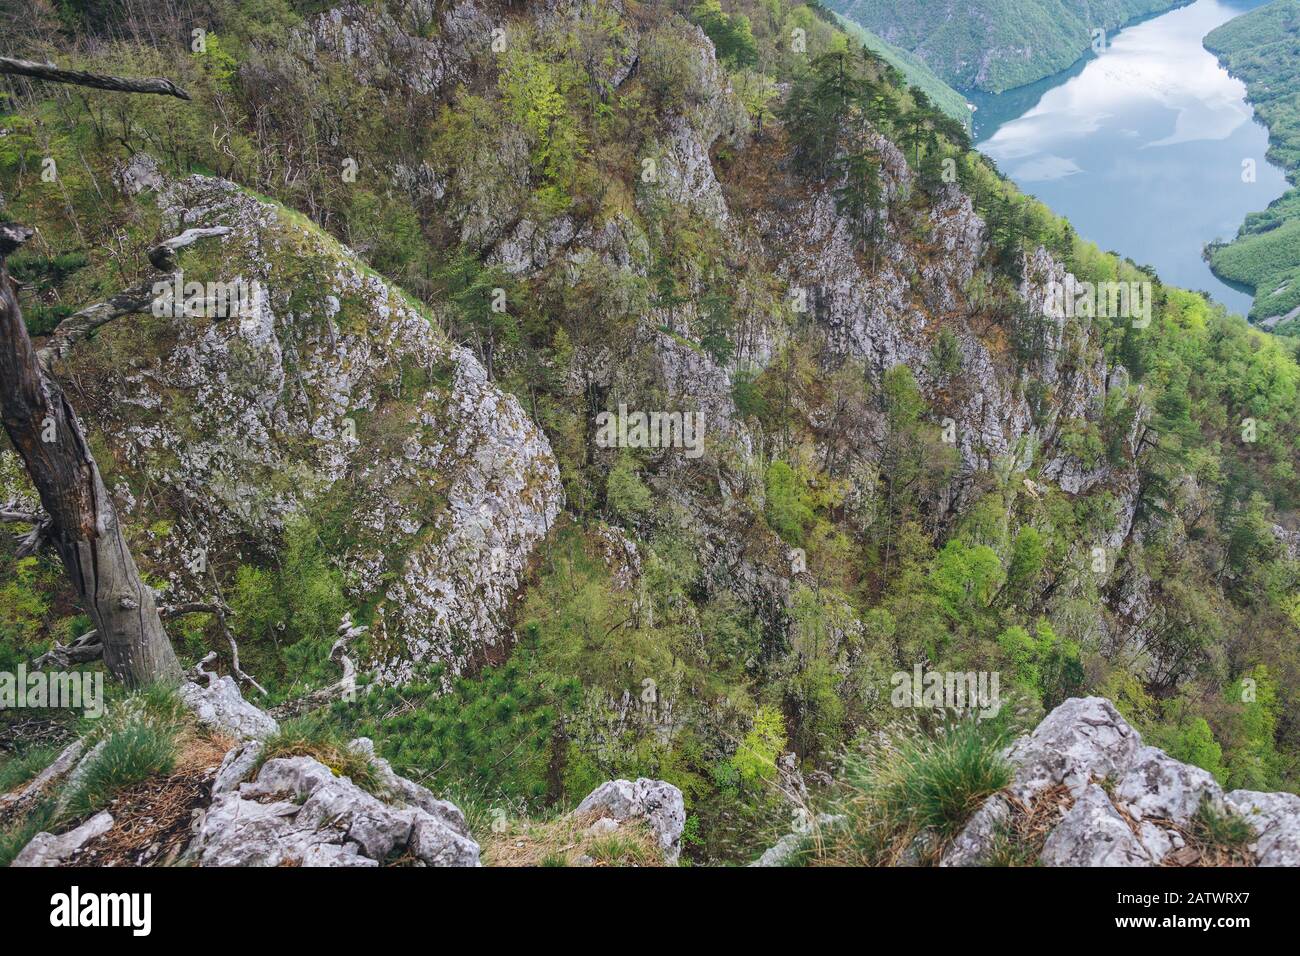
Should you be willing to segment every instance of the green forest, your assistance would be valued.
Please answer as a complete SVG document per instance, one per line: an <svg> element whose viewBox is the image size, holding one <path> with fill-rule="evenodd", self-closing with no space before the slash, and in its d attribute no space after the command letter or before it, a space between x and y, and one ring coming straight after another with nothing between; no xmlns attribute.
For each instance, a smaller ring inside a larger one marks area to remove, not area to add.
<svg viewBox="0 0 1300 956"><path fill-rule="evenodd" d="M1069 66L1090 41L1079 2L955 4L986 15L953 17L938 29L910 3L830 3L888 42L880 43L820 7L781 0L641 0L544 17L530 5L480 0L462 22L440 4L363 0L335 20L321 0L140 0L137 4L33 0L12 55L94 73L171 78L189 100L14 81L0 111L2 218L35 226L39 236L9 259L29 336L42 344L63 319L151 275L148 249L229 201L236 233L179 251L187 279L259 275L275 321L139 314L99 327L56 367L120 513L126 539L161 604L217 603L164 621L183 668L211 658L282 725L262 756L306 752L366 780L345 742L367 736L393 769L461 807L477 837L498 818L550 825L606 780L656 778L679 788L685 800L683 863L743 865L791 829L790 780L808 781L801 813L850 815L853 833L808 855L808 863L894 863L922 830L950 839L980 801L1010 780L1001 749L1071 697L1104 696L1149 743L1230 788L1300 792L1300 338L1272 334L1086 240L971 147L965 101L942 84L1000 90ZM124 755L75 809L0 820L0 865L42 827L77 822L195 751L169 696L108 681L114 722L98 725L59 711L0 713L0 791L32 779L75 735L94 732ZM13 671L93 627L57 555L20 549L31 524L13 520L0 536L0 670ZM1259 13L1218 34L1294 170L1295 68L1300 2L1276 2L1271 16L1291 16L1289 41ZM504 529L527 541L499 599L484 577L458 593L445 630L403 588L425 565L430 589L455 576L433 558L478 520L459 482L476 467L489 476L475 492L501 505L466 549ZM1215 255L1216 271L1259 287L1258 316L1300 302L1294 191ZM980 722L892 705L890 675L914 668L1000 674L1004 707ZM1066 271L1090 283L1150 283L1154 311L1148 325L1117 315L1056 320L1031 304L1035 288ZM704 457L595 443L596 416L623 406L704 414ZM362 687L354 700L303 704L336 680L342 618L370 629L354 647ZM36 500L20 455L0 438L0 503ZM515 474L473 445L523 421L494 447L502 460L526 446L546 466ZM1170 5L1161 0L1104 3L1108 25ZM121 188L123 168L142 152L157 164L138 190ZM593 857L641 861L643 847L605 842ZM338 38L339 24L364 25L366 57ZM429 360L390 358L423 334ZM355 431L342 446L331 436L343 416ZM205 360L231 359L209 380Z"/></svg>
<svg viewBox="0 0 1300 956"><path fill-rule="evenodd" d="M948 0L832 0L826 6L918 57L945 82L960 90L978 90L997 93L1030 83L1068 68L1094 47L1094 30L1114 31L1133 20L1180 5L1178 0Z"/></svg>
<svg viewBox="0 0 1300 956"><path fill-rule="evenodd" d="M1287 171L1288 178L1294 185L1300 172L1300 4L1292 0L1276 0L1227 23L1207 36L1205 43L1234 76L1242 78L1259 119L1267 125L1271 137L1268 159ZM1216 274L1254 289L1255 299L1250 315L1252 322L1265 323L1278 334L1296 334L1300 329L1300 211L1300 190L1293 189L1259 212L1249 215L1234 239L1206 250Z"/></svg>

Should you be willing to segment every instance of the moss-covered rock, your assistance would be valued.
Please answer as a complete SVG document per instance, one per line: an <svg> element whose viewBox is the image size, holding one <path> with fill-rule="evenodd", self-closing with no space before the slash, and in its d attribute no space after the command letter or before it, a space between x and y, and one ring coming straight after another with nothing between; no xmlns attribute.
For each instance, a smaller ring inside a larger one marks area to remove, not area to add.
<svg viewBox="0 0 1300 956"><path fill-rule="evenodd" d="M304 512L314 521L354 603L372 613L366 661L387 681L406 678L412 661L439 660L455 673L505 638L504 611L534 543L543 536L562 503L558 472L547 440L512 397L495 388L474 356L446 340L430 317L304 218L218 179L192 176L165 186L157 200L168 235L195 227L228 226L230 234L201 241L181 255L184 282L245 282L249 300L236 316L150 315L114 324L70 358L65 374L82 385L81 407L105 440L112 482L137 528L168 520L170 533L142 543L150 565L166 576L177 598L206 598L236 565L270 557L286 521Z"/></svg>

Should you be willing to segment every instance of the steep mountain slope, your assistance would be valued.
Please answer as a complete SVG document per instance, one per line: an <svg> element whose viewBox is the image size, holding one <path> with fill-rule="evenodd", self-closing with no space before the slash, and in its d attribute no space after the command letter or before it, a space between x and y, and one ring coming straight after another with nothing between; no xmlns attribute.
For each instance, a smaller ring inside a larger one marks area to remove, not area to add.
<svg viewBox="0 0 1300 956"><path fill-rule="evenodd" d="M252 286L249 299L235 315L154 315L106 331L71 357L63 374L84 381L81 406L111 436L115 465L106 472L140 526L158 530L141 547L176 601L204 601L216 581L238 576L236 561L274 553L277 537L302 514L331 514L320 531L323 546L345 581L348 601L372 612L364 662L388 683L411 675L411 661L437 659L455 673L499 650L504 640L503 614L534 544L544 536L563 499L549 444L513 398L494 387L473 355L445 341L428 314L311 226L223 181L194 176L168 183L155 176L157 210L126 205L123 211L164 232L225 227L231 233L181 256L186 281L211 286L239 278ZM324 613L320 607L294 609L298 615Z"/></svg>
<svg viewBox="0 0 1300 956"><path fill-rule="evenodd" d="M950 116L969 126L970 120L970 108L964 97L938 77L924 62L913 55L885 41L858 23L836 13L837 23L854 41L864 45L900 71L908 84L921 91L937 106Z"/></svg>
<svg viewBox="0 0 1300 956"><path fill-rule="evenodd" d="M1089 50L1097 28L1109 32L1134 19L1179 5L1181 0L952 0L831 0L825 5L920 58L944 80L959 89L979 89L994 93L1030 83L1069 67Z"/></svg>
<svg viewBox="0 0 1300 956"><path fill-rule="evenodd" d="M111 43L95 24L34 17L29 55L86 67L175 76L195 100L154 105L23 88L6 118L0 169L6 216L40 224L43 243L24 265L32 321L96 300L144 273L142 250L176 225L227 221L235 232L183 260L195 278L263 277L270 299L252 349L237 326L191 315L108 326L69 361L101 459L118 462L122 505L152 575L188 586L167 538L220 533L207 583L228 601L245 664L277 704L338 677L327 655L343 610L373 630L361 662L378 680L353 703L307 714L315 729L370 739L397 770L506 813L570 806L613 777L662 779L682 790L688 816L683 853L697 860L750 860L790 825L789 799L851 751L918 715L891 700L891 678L912 670L1000 673L1005 706L975 728L987 748L1084 689L1106 694L1149 740L1238 788L1293 788L1300 745L1296 501L1300 371L1292 348L1084 242L970 151L963 126L902 85L896 72L805 5L730 3L702 18L690 3L509 3L249 4L219 3L202 50L179 55L170 32ZM5 555L4 659L25 661L78 626L50 565ZM198 614L173 626L184 657L230 654L220 622ZM695 426L642 441L628 415L689 416ZM1086 283L1123 283L1130 308L1089 312ZM113 182L152 156L162 170L144 193L126 196ZM199 475L194 448L231 474ZM354 408L356 445L337 439ZM5 491L22 482L8 459Z"/></svg>
<svg viewBox="0 0 1300 956"><path fill-rule="evenodd" d="M1205 47L1216 54L1230 72L1246 81L1249 98L1270 131L1269 159L1285 168L1293 184L1300 175L1300 4L1292 0L1277 0L1226 23L1205 38ZM1251 320L1281 333L1295 334L1300 328L1300 190L1292 190L1273 202L1267 210L1249 216L1233 241L1210 248L1210 263L1218 275L1251 286L1257 294L1251 312Z"/></svg>

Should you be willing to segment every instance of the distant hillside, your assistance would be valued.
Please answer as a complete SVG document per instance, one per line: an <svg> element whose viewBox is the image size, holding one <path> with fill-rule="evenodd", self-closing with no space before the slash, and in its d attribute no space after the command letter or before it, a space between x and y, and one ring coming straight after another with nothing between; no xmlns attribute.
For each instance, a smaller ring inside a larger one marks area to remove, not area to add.
<svg viewBox="0 0 1300 956"><path fill-rule="evenodd" d="M838 14L834 14L836 22L853 38L866 46L900 71L910 85L924 92L935 105L951 116L970 126L971 122L971 112L965 97L942 80L923 61L906 51L884 40L858 23Z"/></svg>
<svg viewBox="0 0 1300 956"><path fill-rule="evenodd" d="M1283 166L1294 185L1300 175L1300 0L1276 0L1218 28L1206 37L1205 44L1233 74L1247 83L1249 98L1270 131L1269 159ZM1227 279L1251 286L1257 292L1251 319L1279 330L1300 334L1300 187L1279 198L1264 211L1248 216L1233 242L1211 249L1211 265L1215 272Z"/></svg>
<svg viewBox="0 0 1300 956"><path fill-rule="evenodd" d="M998 92L1035 81L1069 67L1089 49L1094 27L1111 31L1135 18L1177 7L1183 0L828 0L827 6L923 60L942 80L957 88Z"/></svg>

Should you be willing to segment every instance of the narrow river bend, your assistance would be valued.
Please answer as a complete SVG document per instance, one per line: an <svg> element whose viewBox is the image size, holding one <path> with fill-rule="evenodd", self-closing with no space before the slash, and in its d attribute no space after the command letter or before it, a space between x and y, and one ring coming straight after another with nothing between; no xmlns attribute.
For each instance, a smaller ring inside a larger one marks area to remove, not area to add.
<svg viewBox="0 0 1300 956"><path fill-rule="evenodd" d="M1201 256L1206 242L1233 237L1247 213L1262 209L1288 189L1283 172L1266 161L1267 132L1246 100L1245 84L1229 76L1201 43L1210 30L1268 0L1198 0L1194 3L1133 25L1110 37L1108 48L1059 75L999 95L967 94L975 106L975 142L1017 185L1069 219L1082 236L1156 270L1165 282L1206 292L1241 315L1250 310L1251 293L1217 279ZM1253 161L1254 182L1243 181L1246 161Z"/></svg>

